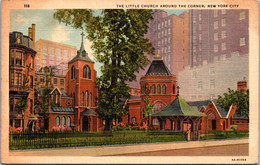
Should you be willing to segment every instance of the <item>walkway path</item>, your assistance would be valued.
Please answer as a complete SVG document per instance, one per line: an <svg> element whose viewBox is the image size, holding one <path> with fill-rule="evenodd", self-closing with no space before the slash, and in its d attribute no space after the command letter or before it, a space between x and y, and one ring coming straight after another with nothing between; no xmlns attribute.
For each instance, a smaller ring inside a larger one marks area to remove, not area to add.
<svg viewBox="0 0 260 165"><path fill-rule="evenodd" d="M93 156L116 155L136 153L150 152L157 151L168 150L179 149L194 148L203 147L222 146L229 145L244 144L248 144L248 139L234 139L230 140L217 140L199 141L179 142L157 143L142 144L120 145L107 146L85 147L70 148L48 149L29 150L15 151L10 151L9 155L12 156Z"/></svg>

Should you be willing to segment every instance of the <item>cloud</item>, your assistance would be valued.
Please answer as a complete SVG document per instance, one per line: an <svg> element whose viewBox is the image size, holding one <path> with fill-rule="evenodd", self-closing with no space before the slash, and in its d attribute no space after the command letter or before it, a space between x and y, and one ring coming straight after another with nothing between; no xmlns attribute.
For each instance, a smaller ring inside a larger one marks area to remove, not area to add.
<svg viewBox="0 0 260 165"><path fill-rule="evenodd" d="M29 23L35 23L40 22L42 18L38 16L31 17L27 17L27 18L23 16L25 15L19 14L18 14L16 20L17 23L26 23L24 24Z"/></svg>
<svg viewBox="0 0 260 165"><path fill-rule="evenodd" d="M57 42L65 42L70 40L69 36L71 32L70 31L66 31L64 28L64 26L60 25L58 25L54 30L54 31L51 36L51 40Z"/></svg>

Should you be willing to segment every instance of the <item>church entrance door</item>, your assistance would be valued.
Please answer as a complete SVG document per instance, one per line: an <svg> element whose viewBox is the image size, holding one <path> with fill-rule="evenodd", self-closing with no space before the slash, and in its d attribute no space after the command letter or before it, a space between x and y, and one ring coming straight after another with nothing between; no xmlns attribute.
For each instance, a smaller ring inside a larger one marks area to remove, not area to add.
<svg viewBox="0 0 260 165"><path fill-rule="evenodd" d="M84 118L83 116L82 123L82 130L84 131L88 131L88 118L86 115Z"/></svg>

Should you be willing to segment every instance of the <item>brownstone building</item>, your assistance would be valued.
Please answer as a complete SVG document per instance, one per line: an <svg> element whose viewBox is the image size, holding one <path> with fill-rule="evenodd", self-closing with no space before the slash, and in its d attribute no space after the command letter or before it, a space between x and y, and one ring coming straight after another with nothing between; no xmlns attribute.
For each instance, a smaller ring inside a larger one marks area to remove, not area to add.
<svg viewBox="0 0 260 165"><path fill-rule="evenodd" d="M37 116L34 115L34 93L35 85L34 81L35 75L35 59L36 51L34 50L35 40L35 26L34 24L29 28L29 32L28 36L27 36L20 32L13 32L9 34L9 82L10 114L10 126L18 128L19 127L24 130L28 127L34 128L37 123ZM18 102L21 102L21 98L27 99L27 107L23 110L18 108Z"/></svg>

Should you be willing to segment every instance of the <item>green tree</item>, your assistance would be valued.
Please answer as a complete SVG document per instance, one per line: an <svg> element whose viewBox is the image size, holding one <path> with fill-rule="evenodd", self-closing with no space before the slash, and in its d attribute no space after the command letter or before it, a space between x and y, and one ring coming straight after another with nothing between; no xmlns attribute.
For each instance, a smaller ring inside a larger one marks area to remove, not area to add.
<svg viewBox="0 0 260 165"><path fill-rule="evenodd" d="M231 105L231 104L235 104L237 106L237 110L238 114L242 116L244 115L248 117L249 117L249 90L248 90L244 92L235 91L229 88L228 87L228 92L223 94L223 96L218 95L218 101L217 101L220 105L223 108L227 111L228 111Z"/></svg>
<svg viewBox="0 0 260 165"><path fill-rule="evenodd" d="M27 123L29 118L28 119L28 115L25 115L25 111L28 107L28 102L29 98L28 100L29 93L31 89L31 87L29 85L29 71L31 67L31 64L27 65L26 68L25 75L23 77L23 83L21 87L21 89L18 93L20 96L16 104L16 108L18 113L21 114L22 114L23 120L23 128L25 128L27 127Z"/></svg>
<svg viewBox="0 0 260 165"><path fill-rule="evenodd" d="M98 107L97 111L100 117L104 119L106 124L104 130L106 132L111 132L113 118L122 116L125 112L120 102L120 98L124 96L128 96L129 87L126 84L127 81L132 81L136 79L135 73L144 68L149 62L144 53L150 54L154 52L154 48L144 36L147 32L148 28L148 21L152 18L151 14L152 10L114 10L104 9L100 14L96 14L91 10L58 10L54 13L54 17L67 25L71 25L75 28L80 28L86 30L88 39L92 41L93 43L91 47L94 51L94 55L97 61L103 64L101 68L102 75L97 80L97 85L99 90Z"/></svg>
<svg viewBox="0 0 260 165"><path fill-rule="evenodd" d="M51 79L54 75L54 74L51 67L48 67L46 66L42 68L45 75L45 86L40 88L36 89L38 91L39 95L37 94L35 94L35 105L37 108L37 110L38 114L42 116L44 120L44 129L48 130L48 110L51 105L58 106L51 102L50 101L50 93L53 89L52 82L51 84ZM39 96L42 98L41 102L40 100L39 102Z"/></svg>
<svg viewBox="0 0 260 165"><path fill-rule="evenodd" d="M142 87L142 91L141 91L144 96L145 96L143 100L145 104L145 109L144 107L143 112L144 116L148 123L148 125L150 125L149 118L151 111L153 110L154 104L150 103L150 95L151 87L148 86L148 84L146 84Z"/></svg>

